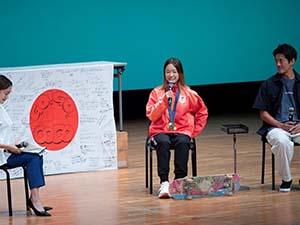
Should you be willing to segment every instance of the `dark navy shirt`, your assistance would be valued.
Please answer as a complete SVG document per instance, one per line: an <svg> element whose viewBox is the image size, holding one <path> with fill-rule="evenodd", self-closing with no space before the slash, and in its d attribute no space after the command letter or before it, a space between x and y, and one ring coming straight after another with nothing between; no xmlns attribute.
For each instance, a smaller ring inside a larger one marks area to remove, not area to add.
<svg viewBox="0 0 300 225"><path fill-rule="evenodd" d="M289 115L290 117L290 110L291 108L292 115L291 117L292 121L297 122L298 122L298 118L296 113L294 113L295 105L293 90L294 90L295 79L282 79L283 85L283 90L281 102L280 106L276 115L276 119L281 122L286 122L290 120Z"/></svg>
<svg viewBox="0 0 300 225"><path fill-rule="evenodd" d="M281 106L281 102L283 90L283 83L282 79L284 79L281 74L277 73L263 82L257 94L253 107L255 109L266 111L275 118ZM300 111L300 78L298 73L294 70L295 76L295 80L293 92L293 95L295 103L295 113L299 119ZM272 126L263 121L263 125L258 129L257 133L261 135L265 135Z"/></svg>

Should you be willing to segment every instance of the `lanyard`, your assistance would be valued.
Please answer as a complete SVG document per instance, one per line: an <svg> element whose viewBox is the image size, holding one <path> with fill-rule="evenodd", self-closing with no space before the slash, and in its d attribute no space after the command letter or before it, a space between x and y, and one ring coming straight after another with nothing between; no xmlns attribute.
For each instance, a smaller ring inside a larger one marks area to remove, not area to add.
<svg viewBox="0 0 300 225"><path fill-rule="evenodd" d="M171 105L173 104L168 104L168 109L170 121L172 123L174 123L176 111L177 104L180 94L180 88L178 88L175 98L175 100L174 105L172 110Z"/></svg>

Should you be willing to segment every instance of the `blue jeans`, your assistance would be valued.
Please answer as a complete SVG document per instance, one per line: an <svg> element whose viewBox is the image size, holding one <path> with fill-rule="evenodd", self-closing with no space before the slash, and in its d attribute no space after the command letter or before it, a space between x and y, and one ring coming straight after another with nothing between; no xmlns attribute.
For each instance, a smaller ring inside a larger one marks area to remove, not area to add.
<svg viewBox="0 0 300 225"><path fill-rule="evenodd" d="M16 154L12 153L8 158L7 160L7 164L8 168L12 168L24 166L26 167L27 175L30 188L31 189L40 187L45 185L44 175L43 170L43 157L37 154L27 153Z"/></svg>

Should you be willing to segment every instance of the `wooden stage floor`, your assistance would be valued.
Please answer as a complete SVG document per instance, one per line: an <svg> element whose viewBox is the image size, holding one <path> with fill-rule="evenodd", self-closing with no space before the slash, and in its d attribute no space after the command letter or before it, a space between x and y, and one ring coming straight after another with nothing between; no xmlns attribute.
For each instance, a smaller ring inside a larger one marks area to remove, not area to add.
<svg viewBox="0 0 300 225"><path fill-rule="evenodd" d="M46 187L41 189L41 195L45 205L55 207L52 211L52 217L45 217L27 216L25 209L25 203L22 179L16 179L12 181L13 195L13 204L14 216L10 218L7 211L6 188L6 181L0 181L0 225L92 225L96 224L109 225L122 225L145 224L153 225L164 224L194 224L225 225L268 224L293 225L300 224L300 193L298 183L300 169L298 151L295 151L294 159L292 163L292 171L294 178L294 189L289 193L280 193L271 189L271 153L268 147L266 157L266 165L265 184L260 184L261 168L261 144L260 137L255 133L261 122L256 114L244 114L242 115L220 115L210 116L205 130L197 139L197 155L198 175L229 174L233 172L233 137L219 130L222 124L241 123L249 126L249 133L237 135L237 171L241 178L241 186L248 186L251 190L243 190L232 196L212 197L189 200L159 199L154 195L150 195L145 186L145 164L144 148L147 125L147 120L124 121L124 130L128 132L128 168L116 170L46 176ZM154 168L154 192L159 186L156 170ZM276 172L276 190L281 182ZM170 179L173 179L173 174L170 174ZM156 158L153 159L156 165Z"/></svg>

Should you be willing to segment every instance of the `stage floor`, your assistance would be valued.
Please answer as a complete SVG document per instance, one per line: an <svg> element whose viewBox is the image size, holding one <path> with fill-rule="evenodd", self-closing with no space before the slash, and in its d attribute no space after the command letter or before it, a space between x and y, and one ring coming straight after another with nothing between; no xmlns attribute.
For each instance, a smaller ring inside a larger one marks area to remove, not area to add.
<svg viewBox="0 0 300 225"><path fill-rule="evenodd" d="M276 190L272 191L271 184L271 155L269 147L267 148L266 163L265 184L260 184L261 174L261 141L256 132L261 123L257 114L237 114L235 115L220 115L210 116L205 130L197 139L197 169L198 175L206 175L229 174L233 172L233 136L223 132L220 128L222 124L244 124L249 127L249 134L237 134L237 171L241 178L241 186L248 186L251 190L243 190L232 196L212 197L190 200L158 199L155 194L159 186L159 181L156 171L156 157L154 157L154 194L150 195L149 190L145 188L145 153L144 149L148 123L147 120L136 120L124 121L124 131L128 131L128 168L114 170L46 176L46 187L41 189L41 195L45 205L55 207L52 211L52 217L46 218L26 215L23 183L23 179L12 180L14 216L10 218L7 211L6 188L6 181L0 181L0 191L1 195L0 208L0 225L86 225L101 224L105 225L160 224L207 224L211 225L262 224L280 224L291 225L300 224L300 193L298 183L300 172L300 167L298 151L295 151L294 158L292 162L292 173L294 177L294 189L289 193L280 193ZM276 171L276 189L281 182ZM173 163L171 163L171 171L173 171ZM169 180L173 179L172 172Z"/></svg>

